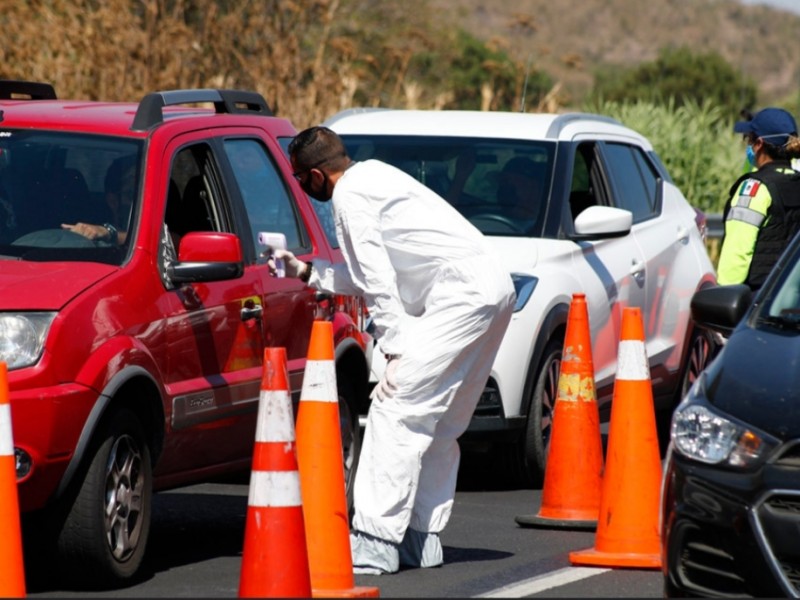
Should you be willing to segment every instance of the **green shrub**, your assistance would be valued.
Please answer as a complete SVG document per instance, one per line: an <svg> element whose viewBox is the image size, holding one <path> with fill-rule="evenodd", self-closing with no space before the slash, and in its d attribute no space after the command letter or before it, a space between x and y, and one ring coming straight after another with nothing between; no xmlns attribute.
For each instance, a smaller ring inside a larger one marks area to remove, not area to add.
<svg viewBox="0 0 800 600"><path fill-rule="evenodd" d="M662 48L656 60L641 63L625 71L615 67L598 70L595 78L594 97L617 102L648 101L661 104L671 101L678 106L709 101L718 106L730 118L736 117L742 108L752 109L756 102L756 87L754 83L746 79L719 54L713 51L702 53L695 52L686 47L673 48Z"/></svg>

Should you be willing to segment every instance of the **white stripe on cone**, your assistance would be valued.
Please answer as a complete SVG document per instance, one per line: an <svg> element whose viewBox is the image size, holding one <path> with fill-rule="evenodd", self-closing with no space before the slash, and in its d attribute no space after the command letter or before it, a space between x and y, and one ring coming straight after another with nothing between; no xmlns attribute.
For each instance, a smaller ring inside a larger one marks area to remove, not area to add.
<svg viewBox="0 0 800 600"><path fill-rule="evenodd" d="M248 500L249 507L297 507L302 505L299 476L298 471L252 471Z"/></svg>
<svg viewBox="0 0 800 600"><path fill-rule="evenodd" d="M617 371L617 379L633 381L648 380L650 376L645 349L642 341L638 340L622 340L619 345Z"/></svg>
<svg viewBox="0 0 800 600"><path fill-rule="evenodd" d="M255 442L291 442L295 440L294 419L291 402L288 391L278 390L261 390L261 405L266 413L262 417L259 413Z"/></svg>
<svg viewBox="0 0 800 600"><path fill-rule="evenodd" d="M306 364L305 372L301 396L301 400L305 400L331 402L338 402L338 392L336 382L335 364L330 360L308 360Z"/></svg>
<svg viewBox="0 0 800 600"><path fill-rule="evenodd" d="M13 456L14 454L12 433L11 418L10 404L0 404L0 456Z"/></svg>

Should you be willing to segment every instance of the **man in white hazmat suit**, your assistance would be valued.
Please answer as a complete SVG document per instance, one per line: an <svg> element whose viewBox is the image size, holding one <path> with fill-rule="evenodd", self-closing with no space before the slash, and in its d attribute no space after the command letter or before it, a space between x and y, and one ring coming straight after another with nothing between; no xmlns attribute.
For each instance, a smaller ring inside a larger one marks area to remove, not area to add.
<svg viewBox="0 0 800 600"><path fill-rule="evenodd" d="M332 200L337 235L346 263L333 265L319 259L305 264L288 251L276 251L274 257L284 259L286 276L298 277L317 289L363 297L375 324L375 339L388 360L384 375L373 391L354 489L354 514L351 537L354 572L362 574L394 573L400 566L433 567L444 563L439 534L447 524L453 505L460 454L457 439L467 427L483 389L512 312L516 294L509 274L480 232L443 199L400 169L376 160L352 162L339 136L327 127L313 127L298 134L289 147L294 173L306 193L321 201Z"/></svg>

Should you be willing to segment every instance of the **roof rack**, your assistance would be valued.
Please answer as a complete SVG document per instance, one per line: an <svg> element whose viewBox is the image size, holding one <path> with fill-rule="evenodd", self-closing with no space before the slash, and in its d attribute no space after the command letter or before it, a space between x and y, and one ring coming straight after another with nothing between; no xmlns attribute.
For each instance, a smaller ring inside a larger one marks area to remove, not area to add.
<svg viewBox="0 0 800 600"><path fill-rule="evenodd" d="M387 111L392 110L384 107L354 107L342 110L325 120L324 125L329 127L341 119L356 114Z"/></svg>
<svg viewBox="0 0 800 600"><path fill-rule="evenodd" d="M166 106L200 103L213 103L217 114L224 113L254 113L272 117L272 111L261 94L256 92L237 90L205 89L173 90L153 92L144 96L140 102L131 127L132 131L145 131L164 121L162 108Z"/></svg>
<svg viewBox="0 0 800 600"><path fill-rule="evenodd" d="M52 100L57 99L54 87L50 84L46 83L18 80L0 80L0 99L11 100Z"/></svg>
<svg viewBox="0 0 800 600"><path fill-rule="evenodd" d="M558 136L562 129L572 122L579 120L591 120L611 124L622 125L621 121L609 116L591 113L573 112L571 113L564 113L557 116L551 124L547 132L547 137L549 138Z"/></svg>

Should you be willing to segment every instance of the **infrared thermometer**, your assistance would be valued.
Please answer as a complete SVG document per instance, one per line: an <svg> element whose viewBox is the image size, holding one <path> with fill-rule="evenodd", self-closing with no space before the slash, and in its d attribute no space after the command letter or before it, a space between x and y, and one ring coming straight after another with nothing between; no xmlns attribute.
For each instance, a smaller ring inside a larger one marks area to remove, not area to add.
<svg viewBox="0 0 800 600"><path fill-rule="evenodd" d="M258 237L259 244L267 247L270 256L273 260L276 268L276 277L285 277L285 268L283 259L278 259L274 257L274 250L279 249L286 250L286 239L284 233L272 232L259 232Z"/></svg>

